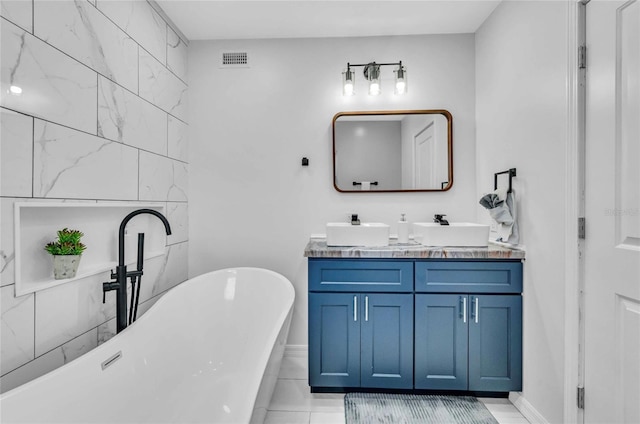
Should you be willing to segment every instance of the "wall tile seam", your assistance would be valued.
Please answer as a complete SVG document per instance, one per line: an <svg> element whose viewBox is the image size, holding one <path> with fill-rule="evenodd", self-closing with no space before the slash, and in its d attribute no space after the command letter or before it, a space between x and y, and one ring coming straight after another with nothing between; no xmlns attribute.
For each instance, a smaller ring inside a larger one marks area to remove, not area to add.
<svg viewBox="0 0 640 424"><path fill-rule="evenodd" d="M136 189L137 195L137 200L140 201L140 196L141 178L141 169L140 165L141 161L141 154L140 150L138 150L137 155L137 172L136 179L137 185ZM167 134L168 136L168 131Z"/></svg>
<svg viewBox="0 0 640 424"><path fill-rule="evenodd" d="M170 157L169 152L170 148L169 144L170 144L169 138L170 130L169 131L170 121L169 116L167 116L165 131L167 135L166 152L167 157Z"/></svg>
<svg viewBox="0 0 640 424"><path fill-rule="evenodd" d="M65 342L39 355L19 366L1 375L0 374L0 378L4 377L13 372L28 365L33 362L37 359L52 352L53 351L60 348L64 346L70 342L83 336L93 331L97 331L98 328L103 325L107 322L116 318L114 317L78 335L69 339ZM34 353L35 351L35 338L36 340L35 331L35 324L34 327ZM36 312L34 309L34 315ZM65 364L67 363L65 360Z"/></svg>
<svg viewBox="0 0 640 424"><path fill-rule="evenodd" d="M168 24L166 27L166 43L165 50L166 60L167 62L165 66L170 72L186 85L188 86L187 82L173 71L170 66L169 61L169 50L170 46L169 41L168 35L169 37L169 30L171 29Z"/></svg>
<svg viewBox="0 0 640 424"><path fill-rule="evenodd" d="M171 113L172 112L167 112L168 114L169 115L182 123L187 126L189 126L189 123ZM188 90L188 85L187 88Z"/></svg>
<svg viewBox="0 0 640 424"><path fill-rule="evenodd" d="M188 88L188 84L181 78L170 68L169 68L168 64L164 63L161 61L150 52L142 46L143 45L138 44L139 48L140 48L146 52L154 59L164 68L181 82L185 84Z"/></svg>
<svg viewBox="0 0 640 424"><path fill-rule="evenodd" d="M179 76L167 65L168 66L165 66L168 71L172 74L180 81L186 85L188 89L188 83Z"/></svg>
<svg viewBox="0 0 640 424"><path fill-rule="evenodd" d="M149 151L142 149L136 148L139 150L143 152L169 159L173 161L178 162L182 164L188 165L188 162L182 161L184 160L175 159L169 156L164 156L164 155Z"/></svg>
<svg viewBox="0 0 640 424"><path fill-rule="evenodd" d="M160 63L163 63L153 54L145 48L143 47L141 43L124 29L122 28L101 10L98 6L93 4L90 2L88 2L117 28L127 35L137 44L139 48L141 48L146 51ZM163 17L158 14L164 23L166 28L167 24ZM166 63L162 65L166 67ZM151 8L156 12L155 9ZM166 45L166 38L165 43Z"/></svg>
<svg viewBox="0 0 640 424"><path fill-rule="evenodd" d="M172 114L166 111L147 99L134 92L127 88L121 85L116 81L114 81L103 75L98 72L98 74L110 82L114 84L135 96L139 99L143 100L147 104L151 105L165 114L173 116ZM138 71L138 81L139 79L139 75L140 73L138 69ZM138 66L139 68L139 64L138 62Z"/></svg>
<svg viewBox="0 0 640 424"><path fill-rule="evenodd" d="M179 159L169 155L165 157L181 163L182 163L186 165L189 165L189 162L184 160Z"/></svg>
<svg viewBox="0 0 640 424"><path fill-rule="evenodd" d="M15 22L11 20L7 17L3 15L0 15L0 19L1 18L10 23L16 26L24 31L29 34L33 35L33 31L29 31L29 30L22 27L22 26ZM33 27L33 11L32 13L32 29Z"/></svg>
<svg viewBox="0 0 640 424"><path fill-rule="evenodd" d="M145 49L141 46L138 46L141 48L146 51L148 52L151 57L152 58L164 68L180 82L185 85L185 86L188 92L189 85L179 77L169 68L152 55ZM138 54L138 70L139 68L138 77L138 87L140 91L140 54ZM170 112L163 109L162 110L178 119L182 122L186 124L188 124L187 122L180 118L174 115Z"/></svg>
<svg viewBox="0 0 640 424"><path fill-rule="evenodd" d="M9 196L0 196L0 198L5 199L14 199L19 202L21 199L36 200L42 200L48 203L55 203L55 201L74 200L76 199L53 197L31 197ZM107 199L109 200L99 199L81 199L83 204L91 204L101 202L101 201L106 202L124 202L120 200L115 200Z"/></svg>
<svg viewBox="0 0 640 424"><path fill-rule="evenodd" d="M175 118L188 125L188 123L182 119L163 109L154 103L125 87L116 81L101 73L97 70L82 62L67 53L59 48L50 44L46 41L31 33L25 31L35 38L68 57L77 63L85 67L98 75L115 84L119 87L134 95L163 112ZM182 82L188 88L188 84L181 79L152 55L145 49L136 42L137 45L148 53L168 71ZM139 90L139 83L140 71L139 58L140 54L138 52L138 92ZM1 18L14 25L14 23L3 17ZM18 112L31 116L34 116L23 112ZM24 31L21 27L17 27Z"/></svg>
<svg viewBox="0 0 640 424"><path fill-rule="evenodd" d="M161 17L165 22L169 28L175 32L178 37L188 48L189 41L186 37L174 22L167 16L165 11L163 10L161 6L157 4L154 0L147 0L147 2Z"/></svg>
<svg viewBox="0 0 640 424"><path fill-rule="evenodd" d="M180 161L181 160L172 158L171 156L160 154L159 153L129 144L122 141L114 140L107 137L99 136L101 135L97 135L95 136L109 141L112 142L121 144L121 145L136 149L143 152L150 153L162 156L167 158L176 160Z"/></svg>
<svg viewBox="0 0 640 424"><path fill-rule="evenodd" d="M169 46L168 39L168 29L172 29L180 39L188 47L188 43L180 36L179 31L174 30L169 24L163 16L147 1L147 4L158 14L165 24L165 64L151 52L147 49L137 40L133 36L123 29L118 25L110 18L99 8L91 3L90 4L94 7L104 16L117 28L122 31L134 41L139 47L145 51L172 74L182 82L188 86L187 82L180 77L169 67L168 62L168 50Z"/></svg>
<svg viewBox="0 0 640 424"><path fill-rule="evenodd" d="M31 182L31 198L36 194L34 181L35 175L35 171L34 173L36 159L35 158L35 129L36 131L35 124L36 126L35 118L31 115L31 140L30 144L31 152L31 170L30 174ZM97 133L97 127L96 130ZM97 115L96 118L97 120Z"/></svg>
<svg viewBox="0 0 640 424"><path fill-rule="evenodd" d="M109 199L103 198L94 198L72 197L41 197L43 196L31 197L9 196L1 195L0 199L16 199L16 201L20 201L22 199L38 201L39 200L52 203L56 201L82 201L83 204L95 202L98 203L111 203L115 202L122 203L130 203L133 205L137 203L145 204L152 203L188 203L188 201L182 200L136 200L117 198L116 199L110 198Z"/></svg>
<svg viewBox="0 0 640 424"><path fill-rule="evenodd" d="M171 247L176 246L180 244L186 243L190 242L189 241L188 237L187 239L181 240L171 243L167 243L165 247Z"/></svg>
<svg viewBox="0 0 640 424"><path fill-rule="evenodd" d="M48 123L56 125L75 131L95 137L100 138L109 142L117 143L130 148L161 156L170 159L187 164L188 162L178 159L172 157L168 155L164 155L138 147L131 145L121 141L111 139L98 134L94 134L90 132L46 119L40 117L35 115L31 115L22 111L15 110L4 106L1 106L0 110L5 109L34 119L34 124L36 119ZM22 196L0 196L1 197L24 197ZM32 142L35 143L35 134ZM33 151L32 154L33 157Z"/></svg>

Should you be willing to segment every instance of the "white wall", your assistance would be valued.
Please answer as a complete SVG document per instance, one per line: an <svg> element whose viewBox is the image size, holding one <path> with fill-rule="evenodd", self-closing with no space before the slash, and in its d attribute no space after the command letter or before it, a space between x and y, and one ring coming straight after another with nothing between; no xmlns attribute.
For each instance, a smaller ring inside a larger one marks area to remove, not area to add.
<svg viewBox="0 0 640 424"><path fill-rule="evenodd" d="M148 2L112 2L64 1L3 1L0 8L2 84L0 116L1 138L0 246L1 390L5 391L54 369L97 346L115 334L115 293L107 294L107 303L102 305L102 282L110 280L109 271L15 298L13 206L15 202L126 202L131 209L145 201L163 204L173 230L162 256L145 261L145 273L141 291L139 316L165 291L187 278L187 220L186 45ZM10 83L24 89L20 97L6 94ZM88 252L105 251L109 248L88 244ZM82 208L82 219L99 219L86 217L96 208ZM90 228L77 228L72 219L65 226L90 232ZM21 257L23 264L40 259L37 257ZM45 239L56 237L54 232L39 235ZM111 221L119 222L125 215L118 215ZM85 241L96 235L85 233ZM119 228L112 226L114 238Z"/></svg>
<svg viewBox="0 0 640 424"><path fill-rule="evenodd" d="M475 110L474 35L458 35L363 38L202 41L191 42L189 48L190 117L189 184L190 242L189 275L232 266L260 266L280 272L294 283L297 298L288 344L307 344L307 263L302 252L312 233L325 233L325 222L345 221L350 213L358 213L362 220L384 222L392 225L392 234L402 212L412 222L430 220L435 213L445 213L453 221L474 220L476 216L475 151ZM357 110L448 109L453 116L454 164L455 181L452 190L442 193L343 194L333 190L331 120L336 112ZM363 63L374 60L381 62L402 60L408 69L409 93L402 98L392 95L392 67L383 67L383 95L373 98L367 96L360 67L357 74L356 97L342 97L341 74L347 63ZM251 67L243 69L219 69L220 50L249 51ZM310 167L300 166L303 155L310 159Z"/></svg>
<svg viewBox="0 0 640 424"><path fill-rule="evenodd" d="M566 2L532 1L515 2L510 1L501 3L476 34L476 92L477 144L476 149L477 197L493 189L493 173L515 167L518 173L512 184L517 193L521 241L527 248L524 270L524 355L523 396L548 422L563 422L564 390L564 266L565 198L567 191L565 184L565 147L567 142L568 120L567 79L569 54L576 54L567 50L568 7ZM488 222L488 213L478 205L478 220Z"/></svg>

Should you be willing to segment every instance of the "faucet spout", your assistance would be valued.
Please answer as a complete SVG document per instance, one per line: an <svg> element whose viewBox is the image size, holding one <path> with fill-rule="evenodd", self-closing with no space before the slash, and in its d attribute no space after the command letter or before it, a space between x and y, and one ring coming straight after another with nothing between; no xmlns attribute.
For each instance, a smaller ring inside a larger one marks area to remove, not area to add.
<svg viewBox="0 0 640 424"><path fill-rule="evenodd" d="M139 209L128 214L122 221L120 225L119 232L119 266L125 266L125 245L124 241L125 237L125 230L126 226L131 219L136 216L142 214L150 214L155 216L159 218L162 222L164 226L167 236L172 234L170 225L166 217L159 212L151 209Z"/></svg>
<svg viewBox="0 0 640 424"><path fill-rule="evenodd" d="M443 218L447 215L441 214L435 214L434 217L434 222L439 224L445 226L449 225L449 222L445 219Z"/></svg>

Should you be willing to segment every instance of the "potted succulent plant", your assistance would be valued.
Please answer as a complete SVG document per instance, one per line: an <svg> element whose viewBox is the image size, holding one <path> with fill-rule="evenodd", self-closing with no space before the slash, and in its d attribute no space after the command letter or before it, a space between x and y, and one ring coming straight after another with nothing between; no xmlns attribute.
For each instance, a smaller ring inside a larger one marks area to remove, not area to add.
<svg viewBox="0 0 640 424"><path fill-rule="evenodd" d="M86 247L80 240L84 234L81 231L65 228L58 231L58 240L46 244L44 248L48 252L53 255L54 267L54 278L57 280L71 278L75 277L77 271L81 256Z"/></svg>

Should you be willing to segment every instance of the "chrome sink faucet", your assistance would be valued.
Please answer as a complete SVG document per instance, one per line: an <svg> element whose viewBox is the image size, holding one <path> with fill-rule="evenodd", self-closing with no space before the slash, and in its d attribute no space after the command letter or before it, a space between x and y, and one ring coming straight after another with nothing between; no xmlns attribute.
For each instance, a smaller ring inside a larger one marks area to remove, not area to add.
<svg viewBox="0 0 640 424"><path fill-rule="evenodd" d="M167 235L171 235L171 230L169 222L163 214L151 209L139 209L128 214L122 221L119 228L119 262L115 272L112 271L111 276L113 281L103 283L103 302L107 291L116 290L117 302L116 300L117 331L118 333L127 327L127 279L132 278L133 283L138 277L138 297L139 295L139 289L143 272L142 268L143 264L144 234L139 234L138 243L138 269L135 271L127 272L127 268L125 262L125 229L128 222L134 217L141 214L150 214L156 216L162 221ZM132 290L132 306L134 294ZM130 315L134 309L131 308Z"/></svg>
<svg viewBox="0 0 640 424"><path fill-rule="evenodd" d="M433 221L436 223L439 223L440 225L447 226L449 225L449 222L445 219L443 218L447 215L441 214L435 214L434 217Z"/></svg>

